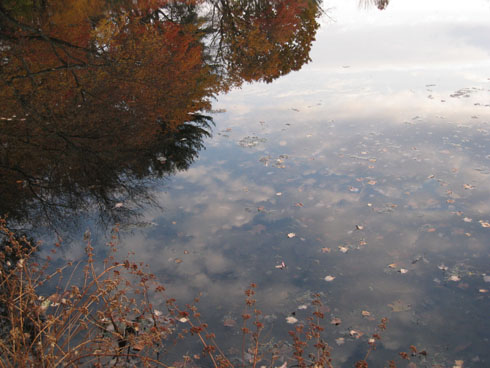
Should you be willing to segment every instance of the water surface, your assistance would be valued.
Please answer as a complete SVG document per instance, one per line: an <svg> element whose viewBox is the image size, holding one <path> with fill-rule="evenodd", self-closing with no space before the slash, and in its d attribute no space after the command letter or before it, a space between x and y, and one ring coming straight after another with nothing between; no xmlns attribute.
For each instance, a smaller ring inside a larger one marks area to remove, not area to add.
<svg viewBox="0 0 490 368"><path fill-rule="evenodd" d="M392 1L385 10L359 7L356 2L329 1L311 53L312 63L269 84L252 83L219 95L214 104L212 136L196 135L196 150L192 150L191 159L163 179L152 171L130 178L140 185L143 178L153 178L147 189L153 204L140 207L138 218L125 218L121 226L121 253L135 252L135 259L146 262L167 287L168 294L185 304L201 293L200 308L204 319L209 323L225 350L237 355L232 347L241 345L240 323L244 302L243 291L251 281L257 283L257 300L267 325L263 343L287 339L289 315L304 322L312 308L298 309L311 301L311 293L320 293L327 307L326 332L336 366L352 366L367 351L367 340L382 316L391 320L377 350L369 360L378 367L414 345L428 354L412 360L421 367L448 367L463 359L465 367L483 367L489 364L490 205L490 25L490 2L477 0L467 3L456 1ZM88 221L72 234L73 239L88 226L101 242L112 224L109 220L102 225L87 214ZM134 211L137 205L116 197L106 207ZM157 151L152 162L166 160L172 153ZM67 246L75 258L80 241L75 240ZM341 318L339 325L329 324L332 318Z"/></svg>

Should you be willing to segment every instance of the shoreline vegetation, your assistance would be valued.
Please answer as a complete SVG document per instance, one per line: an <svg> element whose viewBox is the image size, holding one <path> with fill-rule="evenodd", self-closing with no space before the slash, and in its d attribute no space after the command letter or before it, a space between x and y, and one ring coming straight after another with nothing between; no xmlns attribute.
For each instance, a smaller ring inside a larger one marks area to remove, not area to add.
<svg viewBox="0 0 490 368"><path fill-rule="evenodd" d="M211 326L202 321L197 305L199 298L180 308L178 301L166 295L164 287L145 265L132 260L116 261L118 229L114 227L111 240L107 243L108 255L100 265L96 261L89 233L85 235L85 258L76 262L70 262L54 270L49 257L41 262L36 253L39 247L26 237L18 235L9 228L3 217L0 221L1 244L0 255L2 265L0 277L0 367L178 367L193 367L198 366L218 368L245 367L289 367L332 368L337 366L332 359L332 347L324 339L324 306L319 294L314 295L311 303L313 311L304 323L295 324L290 332L289 354L279 353L278 343L271 347L263 344L261 338L266 322L256 304L255 296L257 285L253 283L245 290L245 302L241 326L242 342L239 357L231 358L221 348ZM370 356L374 353L388 322L387 318L383 318L367 341L365 357L355 363L355 368L368 368ZM189 339L195 339L201 348L184 355L183 360L176 363L168 354L172 347L193 346ZM424 359L427 353L411 345L408 353L401 351L396 360L405 361ZM386 367L395 368L398 363L393 360L386 363ZM62 245L58 241L52 252Z"/></svg>

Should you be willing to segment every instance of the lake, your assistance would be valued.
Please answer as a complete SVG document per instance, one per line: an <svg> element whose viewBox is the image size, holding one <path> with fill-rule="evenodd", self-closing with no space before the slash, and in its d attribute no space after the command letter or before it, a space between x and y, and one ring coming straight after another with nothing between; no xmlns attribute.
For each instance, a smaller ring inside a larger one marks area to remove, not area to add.
<svg viewBox="0 0 490 368"><path fill-rule="evenodd" d="M108 119L122 123L99 128L96 123L101 110L66 116L64 121L54 107L47 114L63 127L59 136L76 137L80 124L96 119L84 134L100 133L103 144L80 146L73 152L63 146L42 156L49 143L38 144L39 155L51 163L47 169L31 175L46 179L44 198L53 201L40 207L32 195L3 199L7 213L21 207L15 223L49 244L57 231L65 240L53 262L83 258L83 233L89 228L96 253L105 254L104 246L115 223L119 223L119 253L149 265L170 296L183 305L200 294L199 310L225 352L239 360L242 337L241 330L246 288L256 282L256 298L265 326L262 336L263 349L280 346L278 368L291 353L288 332L312 314L312 294L319 293L323 303L325 338L331 347L334 367L351 367L368 352L368 342L381 318L389 318L387 328L367 362L378 368L395 358L400 367L463 367L485 367L490 365L490 201L490 3L486 1L391 1L384 10L352 1L331 0L322 4L318 30L309 55L311 61L272 78L242 75L243 83L234 83L194 110L211 116L177 135L154 142L146 140L153 130L135 130L131 119L109 111ZM198 340L178 348L174 359L200 349ZM153 101L134 115L155 118L152 108L161 102ZM409 361L400 360L398 352L410 352L410 344L418 348ZM57 129L42 128L48 139L57 142ZM26 147L19 162L29 162L34 155ZM167 102L176 112L180 106L171 95ZM212 366L209 361L192 359L195 366ZM188 82L185 72L174 78ZM64 171L77 172L64 179ZM101 95L111 96L111 86ZM238 67L234 58L230 70ZM36 219L44 218L38 229Z"/></svg>

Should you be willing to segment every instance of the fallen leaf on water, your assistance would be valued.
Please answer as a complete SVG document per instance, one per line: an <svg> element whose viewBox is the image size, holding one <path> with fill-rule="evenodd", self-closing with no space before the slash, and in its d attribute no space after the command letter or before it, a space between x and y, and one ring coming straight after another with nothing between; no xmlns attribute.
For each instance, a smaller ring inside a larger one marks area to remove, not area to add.
<svg viewBox="0 0 490 368"><path fill-rule="evenodd" d="M402 268L398 271L402 274L404 274L408 273L408 270L403 268Z"/></svg>
<svg viewBox="0 0 490 368"><path fill-rule="evenodd" d="M328 282L329 282L333 281L336 277L329 275L328 275L323 279Z"/></svg>
<svg viewBox="0 0 490 368"><path fill-rule="evenodd" d="M366 317L371 316L371 313L368 311L364 310L361 312L362 316Z"/></svg>
<svg viewBox="0 0 490 368"><path fill-rule="evenodd" d="M297 307L297 309L302 310L304 310L308 308L308 306L306 305L301 305Z"/></svg>
<svg viewBox="0 0 490 368"><path fill-rule="evenodd" d="M362 225L356 225L356 229L359 230L364 230L364 226Z"/></svg>
<svg viewBox="0 0 490 368"><path fill-rule="evenodd" d="M407 311L411 309L411 305L405 303L400 300L397 300L392 303L387 305L392 309L393 312L402 312Z"/></svg>
<svg viewBox="0 0 490 368"><path fill-rule="evenodd" d="M288 238L293 238L297 235L294 233L289 233L287 234Z"/></svg>
<svg viewBox="0 0 490 368"><path fill-rule="evenodd" d="M294 206L299 207L304 207L304 205L300 202L298 202L294 204L296 205Z"/></svg>
<svg viewBox="0 0 490 368"><path fill-rule="evenodd" d="M367 182L369 185L375 185L377 182L375 180L371 180Z"/></svg>
<svg viewBox="0 0 490 368"><path fill-rule="evenodd" d="M449 277L449 280L455 282L457 282L461 280L461 278L460 277L456 275L453 275Z"/></svg>
<svg viewBox="0 0 490 368"><path fill-rule="evenodd" d="M275 266L276 269L281 269L281 270L285 268L286 268L286 266L283 260L281 263L281 264Z"/></svg>
<svg viewBox="0 0 490 368"><path fill-rule="evenodd" d="M427 229L427 232L434 232L437 230L434 228L431 228Z"/></svg>
<svg viewBox="0 0 490 368"><path fill-rule="evenodd" d="M397 267L397 263L391 263L393 264L389 264L388 267L392 269L398 268Z"/></svg>
<svg viewBox="0 0 490 368"><path fill-rule="evenodd" d="M455 203L455 200L451 199L448 199L447 202L448 203L452 204Z"/></svg>
<svg viewBox="0 0 490 368"><path fill-rule="evenodd" d="M482 220L480 220L479 223L480 223L482 227L486 228L490 228L490 223L488 222L486 222Z"/></svg>
<svg viewBox="0 0 490 368"><path fill-rule="evenodd" d="M462 360L455 360L455 362L453 368L463 368L464 361Z"/></svg>
<svg viewBox="0 0 490 368"><path fill-rule="evenodd" d="M223 320L223 325L226 327L235 327L236 325L236 321L234 319L230 318L227 318Z"/></svg>
<svg viewBox="0 0 490 368"><path fill-rule="evenodd" d="M464 189L470 190L475 188L474 187L474 186L469 184L465 184L463 185Z"/></svg>
<svg viewBox="0 0 490 368"><path fill-rule="evenodd" d="M323 247L322 249L321 247L321 252L324 253L330 253L331 251L331 249L327 247Z"/></svg>
<svg viewBox="0 0 490 368"><path fill-rule="evenodd" d="M482 293L488 293L489 290L487 289L479 289L479 292Z"/></svg>
<svg viewBox="0 0 490 368"><path fill-rule="evenodd" d="M350 186L349 189L349 191L354 192L359 192L359 188L357 188Z"/></svg>
<svg viewBox="0 0 490 368"><path fill-rule="evenodd" d="M468 223L472 222L472 219L468 217L464 217L463 221Z"/></svg>
<svg viewBox="0 0 490 368"><path fill-rule="evenodd" d="M362 331L354 330L350 330L349 332L350 336L354 337L355 339L359 339L364 333L360 332Z"/></svg>
<svg viewBox="0 0 490 368"><path fill-rule="evenodd" d="M183 260L179 258L177 258L173 261L177 264L179 264L183 262Z"/></svg>
<svg viewBox="0 0 490 368"><path fill-rule="evenodd" d="M278 192L277 191L276 196L281 196L282 194L282 192Z"/></svg>
<svg viewBox="0 0 490 368"><path fill-rule="evenodd" d="M344 246L339 246L338 248L340 252L345 253L349 250L349 248Z"/></svg>
<svg viewBox="0 0 490 368"><path fill-rule="evenodd" d="M341 319L339 318L332 318L331 322L330 323L334 325L340 325L341 323Z"/></svg>
<svg viewBox="0 0 490 368"><path fill-rule="evenodd" d="M335 341L339 346L345 343L345 338L341 337L336 339L335 340Z"/></svg>
<svg viewBox="0 0 490 368"><path fill-rule="evenodd" d="M363 240L360 240L359 243L360 246L364 246L367 245L367 241Z"/></svg>
<svg viewBox="0 0 490 368"><path fill-rule="evenodd" d="M483 278L485 282L490 282L490 275L483 275Z"/></svg>
<svg viewBox="0 0 490 368"><path fill-rule="evenodd" d="M442 264L438 266L439 269L444 271L448 270L448 267L443 264Z"/></svg>
<svg viewBox="0 0 490 368"><path fill-rule="evenodd" d="M287 317L286 318L286 322L289 324L293 324L298 322L298 321L295 317L289 316Z"/></svg>

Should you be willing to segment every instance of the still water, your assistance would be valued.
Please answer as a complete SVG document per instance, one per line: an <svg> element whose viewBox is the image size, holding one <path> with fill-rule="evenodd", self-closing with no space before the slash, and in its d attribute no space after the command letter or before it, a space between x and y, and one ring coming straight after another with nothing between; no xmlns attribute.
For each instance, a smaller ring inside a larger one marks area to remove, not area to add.
<svg viewBox="0 0 490 368"><path fill-rule="evenodd" d="M219 94L212 103L214 127L173 138L173 146L136 165L130 152L119 150L114 154L127 165L151 167L132 176L115 164L107 168L115 177L110 180L108 192L91 192L96 201L82 206L86 211L71 233L64 230L65 244L64 258L82 257L81 234L89 227L95 240L102 244L114 222L120 222L120 254L134 252L134 259L147 263L167 288L167 293L185 304L201 293L200 311L215 333L223 349L233 355L241 342L240 330L245 288L251 282L257 283L257 306L263 311L266 327L263 338L264 345L286 339L292 316L300 323L310 314L312 293L320 293L326 306L325 335L331 346L334 366L350 367L367 352L367 341L381 317L389 318L388 327L370 361L377 368L413 345L428 353L412 358L418 367L451 367L463 359L465 368L490 366L490 57L490 3L486 1L392 1L383 11L348 0L325 1L318 32L310 54L312 62L270 83L252 82ZM121 140L131 142L131 133L123 132ZM130 200L119 194L126 185ZM110 208L114 217L99 214ZM163 164L164 178L156 173ZM71 222L74 214L62 215Z"/></svg>

